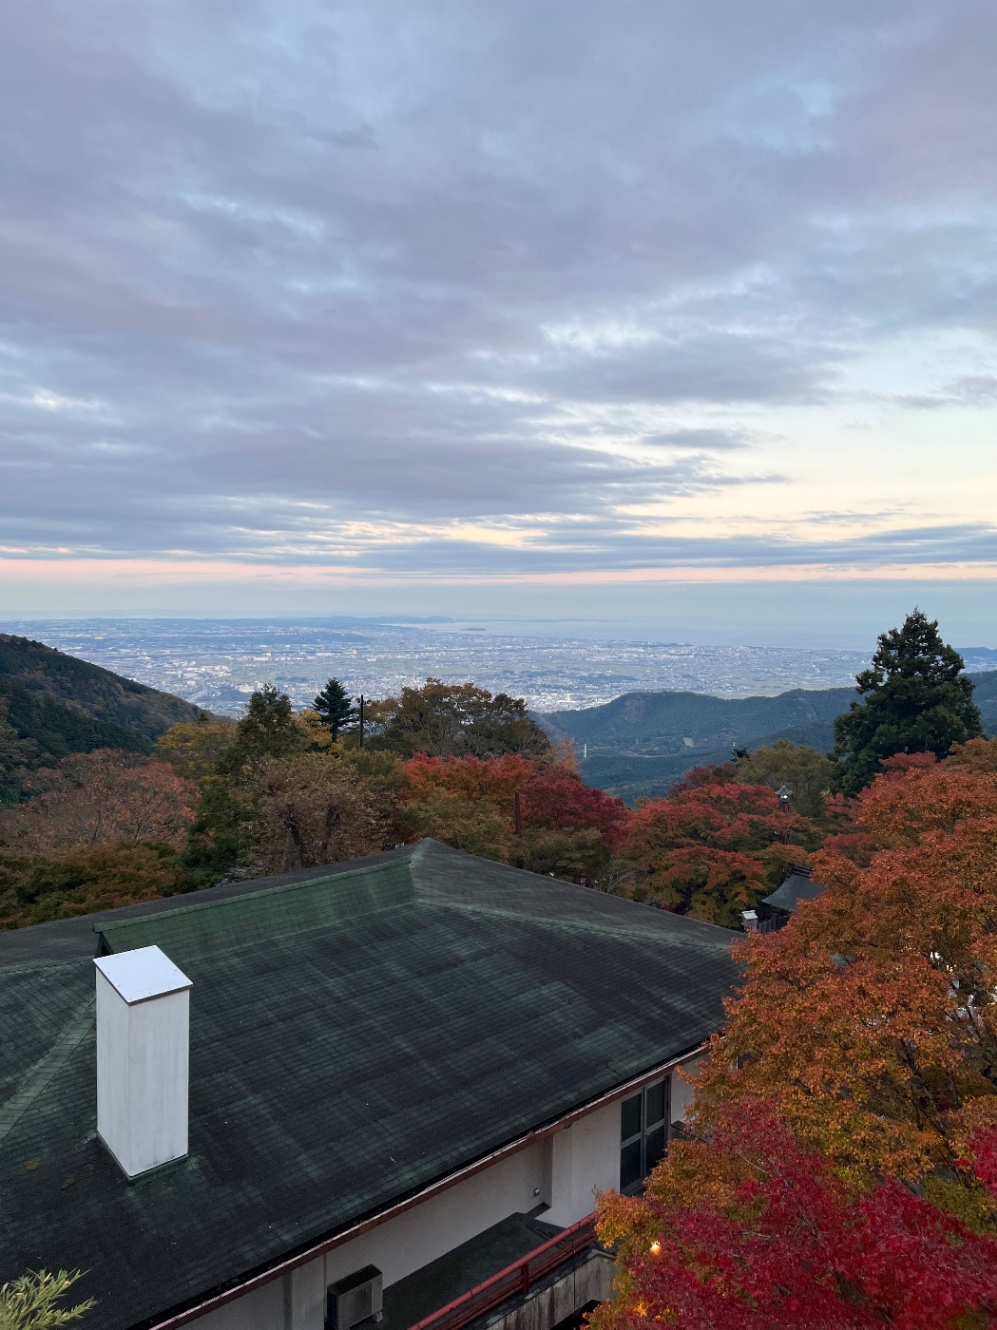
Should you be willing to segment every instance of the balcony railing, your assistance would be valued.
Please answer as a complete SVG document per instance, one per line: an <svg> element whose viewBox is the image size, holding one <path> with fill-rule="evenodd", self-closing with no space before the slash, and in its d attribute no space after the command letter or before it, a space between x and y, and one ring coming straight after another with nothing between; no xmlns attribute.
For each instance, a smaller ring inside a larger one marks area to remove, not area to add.
<svg viewBox="0 0 997 1330"><path fill-rule="evenodd" d="M412 1326L409 1330L459 1330L506 1300L520 1294L526 1294L537 1281L595 1242L595 1217L594 1212L563 1231L509 1266Z"/></svg>

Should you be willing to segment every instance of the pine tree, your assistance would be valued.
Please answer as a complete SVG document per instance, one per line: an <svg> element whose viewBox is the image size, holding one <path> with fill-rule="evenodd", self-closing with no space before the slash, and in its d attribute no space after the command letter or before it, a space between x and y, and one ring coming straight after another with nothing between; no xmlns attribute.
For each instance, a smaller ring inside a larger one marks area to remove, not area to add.
<svg viewBox="0 0 997 1330"><path fill-rule="evenodd" d="M337 739L342 731L352 728L356 722L357 713L350 698L341 682L334 678L330 678L323 689L315 698L313 704L314 709L331 732L333 739Z"/></svg>
<svg viewBox="0 0 997 1330"><path fill-rule="evenodd" d="M963 673L964 661L955 649L941 641L937 621L931 621L916 607L906 618L903 626L880 635L871 667L857 675L857 687L864 700L852 702L850 710L835 720L835 744L832 755L838 766L838 787L846 794L856 794L877 775L884 760L899 753L932 752L944 758L953 743L962 743L982 735L981 715L972 700L973 682Z"/></svg>

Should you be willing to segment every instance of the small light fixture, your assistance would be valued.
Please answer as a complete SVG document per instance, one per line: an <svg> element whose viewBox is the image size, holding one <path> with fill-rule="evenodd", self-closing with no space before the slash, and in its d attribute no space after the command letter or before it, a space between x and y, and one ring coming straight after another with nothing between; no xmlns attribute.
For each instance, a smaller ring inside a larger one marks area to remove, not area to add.
<svg viewBox="0 0 997 1330"><path fill-rule="evenodd" d="M661 1248L660 1240L655 1239L651 1244L650 1249L651 1254L656 1255L660 1254Z"/></svg>

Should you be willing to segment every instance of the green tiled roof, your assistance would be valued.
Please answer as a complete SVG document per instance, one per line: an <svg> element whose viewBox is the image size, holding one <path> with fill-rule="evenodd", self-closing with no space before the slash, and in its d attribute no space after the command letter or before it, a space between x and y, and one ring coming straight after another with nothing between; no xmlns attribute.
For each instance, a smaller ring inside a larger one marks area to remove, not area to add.
<svg viewBox="0 0 997 1330"><path fill-rule="evenodd" d="M425 843L330 871L201 892L186 905L160 902L0 937L0 1281L31 1267L81 1267L89 1272L78 1288L100 1299L86 1330L132 1330L331 1235L699 1043L722 1021L722 1001L736 978L727 931ZM94 954L97 941L105 952L157 944L191 977L190 1157L174 1166L129 1184L95 1137Z"/></svg>
<svg viewBox="0 0 997 1330"><path fill-rule="evenodd" d="M815 899L825 891L827 887L812 880L808 870L801 870L794 865L773 893L763 899L761 903L793 914L798 910L800 903Z"/></svg>

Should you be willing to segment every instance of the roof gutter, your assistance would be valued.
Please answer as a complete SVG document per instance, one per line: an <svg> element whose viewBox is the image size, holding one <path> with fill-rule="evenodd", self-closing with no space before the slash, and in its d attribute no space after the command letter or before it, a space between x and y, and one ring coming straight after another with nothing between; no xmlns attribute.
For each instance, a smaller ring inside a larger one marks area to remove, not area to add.
<svg viewBox="0 0 997 1330"><path fill-rule="evenodd" d="M149 1325L148 1330L174 1330L237 1299L377 1227L400 1214L438 1195L537 1142L555 1134L597 1109L639 1090L662 1074L690 1060L706 1048L705 1042L666 1061L605 1093L543 1127L534 1129L451 1174L429 1185L410 1197L282 1261L232 1287L214 1295L164 1320Z"/></svg>

